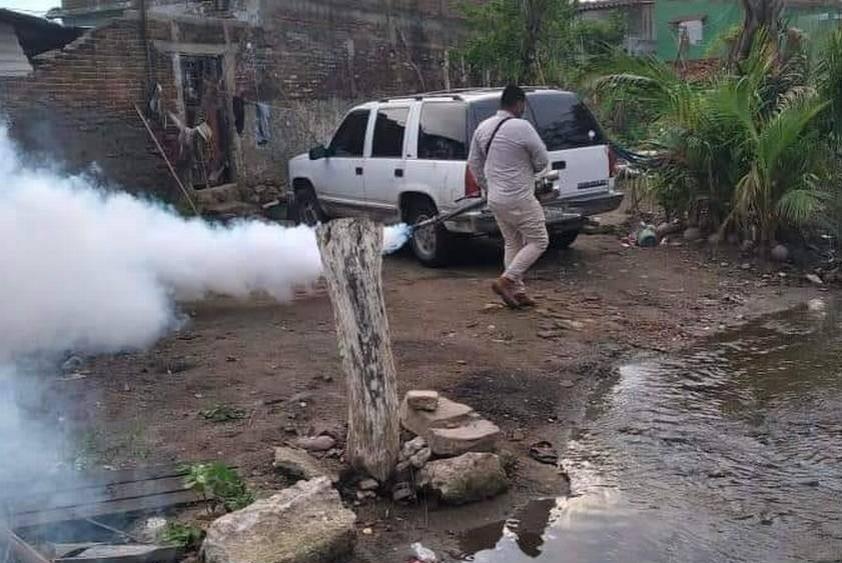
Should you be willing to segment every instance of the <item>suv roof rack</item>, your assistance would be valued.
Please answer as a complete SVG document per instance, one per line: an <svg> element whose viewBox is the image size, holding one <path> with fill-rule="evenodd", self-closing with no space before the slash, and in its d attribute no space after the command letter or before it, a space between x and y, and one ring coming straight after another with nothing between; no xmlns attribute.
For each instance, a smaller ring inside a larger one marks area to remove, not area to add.
<svg viewBox="0 0 842 563"><path fill-rule="evenodd" d="M447 97L461 101L465 99L461 94L478 93L491 93L502 92L505 87L469 87L456 89L429 91L409 95L397 96L387 96L378 101L383 102L405 100L414 100L419 101L427 97ZM544 85L525 85L520 87L527 92L544 89L553 89L553 87Z"/></svg>
<svg viewBox="0 0 842 563"><path fill-rule="evenodd" d="M439 97L448 97L457 100L462 100L461 96L455 93L445 92L439 93L423 93L399 96L389 96L379 99L380 102L408 100L414 100L419 101L426 97L434 96Z"/></svg>

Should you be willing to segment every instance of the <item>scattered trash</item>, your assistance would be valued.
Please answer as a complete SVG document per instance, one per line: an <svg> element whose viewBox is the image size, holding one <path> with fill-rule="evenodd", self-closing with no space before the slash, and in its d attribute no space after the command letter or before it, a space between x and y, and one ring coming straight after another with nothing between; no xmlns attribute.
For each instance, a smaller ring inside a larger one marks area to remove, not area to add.
<svg viewBox="0 0 842 563"><path fill-rule="evenodd" d="M438 558L435 552L425 547L420 543L415 543L410 546L410 562L425 563L438 563Z"/></svg>
<svg viewBox="0 0 842 563"><path fill-rule="evenodd" d="M822 278L815 274L808 274L804 277L809 281L815 285L820 286L824 285Z"/></svg>
<svg viewBox="0 0 842 563"><path fill-rule="evenodd" d="M362 530L363 535L373 535L374 532L372 528L368 527Z"/></svg>
<svg viewBox="0 0 842 563"><path fill-rule="evenodd" d="M641 227L636 236L637 245L641 247L648 248L656 247L658 244L658 238L655 227L651 225L642 224Z"/></svg>
<svg viewBox="0 0 842 563"><path fill-rule="evenodd" d="M557 465L559 460L559 456L556 450L550 442L546 441L541 441L534 444L530 447L529 454L533 459L541 463L551 465Z"/></svg>

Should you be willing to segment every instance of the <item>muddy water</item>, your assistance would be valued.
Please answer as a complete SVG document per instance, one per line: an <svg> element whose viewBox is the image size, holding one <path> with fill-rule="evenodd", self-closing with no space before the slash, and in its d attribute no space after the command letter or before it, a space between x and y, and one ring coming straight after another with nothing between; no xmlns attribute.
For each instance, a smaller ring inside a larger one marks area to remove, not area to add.
<svg viewBox="0 0 842 563"><path fill-rule="evenodd" d="M462 545L473 562L613 562L842 561L842 315L838 306L821 315L805 309L770 318L712 340L680 357L639 361L622 367L618 381L592 403L588 422L569 445L564 462L572 481L573 497L535 502L504 523L466 534Z"/></svg>

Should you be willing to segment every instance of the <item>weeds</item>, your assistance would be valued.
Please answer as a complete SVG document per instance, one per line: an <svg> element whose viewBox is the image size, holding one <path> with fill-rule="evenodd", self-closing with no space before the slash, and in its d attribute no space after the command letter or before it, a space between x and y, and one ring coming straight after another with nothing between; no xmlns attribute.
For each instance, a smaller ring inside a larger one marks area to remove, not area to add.
<svg viewBox="0 0 842 563"><path fill-rule="evenodd" d="M211 408L200 411L200 415L207 420L216 423L224 423L244 419L247 415L247 411L241 408L222 404L218 404Z"/></svg>
<svg viewBox="0 0 842 563"><path fill-rule="evenodd" d="M77 434L72 450L68 452L76 469L83 469L99 465L109 465L121 462L127 459L134 461L147 459L151 454L151 449L143 424L135 422L122 429L108 428L98 425L89 427Z"/></svg>
<svg viewBox="0 0 842 563"><path fill-rule="evenodd" d="M204 530L195 526L179 522L168 522L164 528L160 533L159 538L162 543L169 545L179 547L186 550L195 550L200 546L205 534Z"/></svg>
<svg viewBox="0 0 842 563"><path fill-rule="evenodd" d="M255 497L236 470L220 462L194 464L186 467L185 485L200 494L204 500L209 503L209 511L214 512L220 507L229 512L244 508L254 502Z"/></svg>

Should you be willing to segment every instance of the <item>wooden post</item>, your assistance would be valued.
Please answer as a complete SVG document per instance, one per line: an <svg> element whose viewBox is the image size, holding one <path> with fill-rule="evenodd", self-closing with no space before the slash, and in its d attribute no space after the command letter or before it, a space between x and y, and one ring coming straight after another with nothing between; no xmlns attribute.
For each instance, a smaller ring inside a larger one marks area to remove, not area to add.
<svg viewBox="0 0 842 563"><path fill-rule="evenodd" d="M351 465L382 482L388 481L397 463L400 445L399 405L395 370L381 279L383 235L383 227L367 219L340 219L321 226L316 231L334 312L340 354L347 381L349 409L349 426L346 454Z"/></svg>

